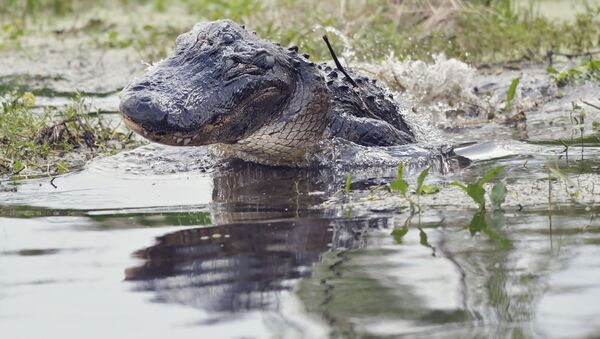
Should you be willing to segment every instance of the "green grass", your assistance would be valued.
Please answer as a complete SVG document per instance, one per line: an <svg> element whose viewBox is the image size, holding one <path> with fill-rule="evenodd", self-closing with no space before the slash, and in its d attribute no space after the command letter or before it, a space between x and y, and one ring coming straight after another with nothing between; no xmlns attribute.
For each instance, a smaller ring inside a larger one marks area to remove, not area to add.
<svg viewBox="0 0 600 339"><path fill-rule="evenodd" d="M123 148L138 144L131 140L131 134L122 132L117 128L106 123L105 119L90 112L81 96L74 98L72 104L62 109L58 110L46 107L41 111L35 107L35 96L29 92L24 93L13 93L0 97L0 178L10 176L55 175L81 166L89 159L98 155L113 153Z"/></svg>
<svg viewBox="0 0 600 339"><path fill-rule="evenodd" d="M356 60L379 61L391 53L400 58L429 59L432 54L439 53L473 63L501 62L511 60L529 60L540 61L546 59L549 51L560 53L566 52L584 54L600 46L600 8L590 8L569 21L558 22L530 12L513 10L510 1L453 1L445 0L392 2L384 0L354 1L280 0L269 2L254 0L217 1L207 0L181 0L170 2L159 0L116 0L105 2L90 0L75 1L69 0L0 0L0 16L1 22L0 45L8 46L29 34L36 34L37 22L58 20L64 18L83 17L101 8L112 8L114 12L140 13L130 17L129 22L107 23L104 30L89 30L99 24L82 27L82 34L97 42L101 48L132 48L140 50L153 61L166 55L178 34L189 29L188 22L229 18L254 30L262 37L278 41L284 45L294 43L319 60L329 60L329 55L320 37L326 32L338 50L348 46ZM147 14L167 12L178 6L187 13L187 23L180 21L143 19Z"/></svg>
<svg viewBox="0 0 600 339"><path fill-rule="evenodd" d="M600 58L588 57L583 58L578 66L569 68L559 71L551 65L546 69L558 87L563 87L570 83L576 83L586 81L592 81L600 84Z"/></svg>

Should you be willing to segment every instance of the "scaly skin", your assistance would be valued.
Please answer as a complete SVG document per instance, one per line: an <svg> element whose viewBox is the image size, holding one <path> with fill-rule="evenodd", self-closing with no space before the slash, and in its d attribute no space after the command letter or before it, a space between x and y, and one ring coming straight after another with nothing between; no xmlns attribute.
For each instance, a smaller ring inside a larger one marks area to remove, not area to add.
<svg viewBox="0 0 600 339"><path fill-rule="evenodd" d="M192 30L177 37L175 52L166 59L148 69L144 75L133 82L122 91L120 107L127 125L138 133L153 141L170 145L190 146L215 144L227 155L264 164L296 166L305 164L306 155L315 151L322 140L335 137L341 138L363 145L389 146L415 142L414 135L385 88L364 77L352 74L358 87L353 86L340 72L325 65L316 65L308 60L308 55L300 56L296 46L285 49L271 42L262 40L229 20L221 20L195 26Z"/></svg>

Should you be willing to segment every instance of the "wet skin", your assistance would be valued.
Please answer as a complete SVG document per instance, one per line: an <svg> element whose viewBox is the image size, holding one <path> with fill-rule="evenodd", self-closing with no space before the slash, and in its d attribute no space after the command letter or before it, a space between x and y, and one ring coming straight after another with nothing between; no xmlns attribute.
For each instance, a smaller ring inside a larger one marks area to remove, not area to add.
<svg viewBox="0 0 600 339"><path fill-rule="evenodd" d="M388 91L374 81L353 73L354 85L338 71L326 65L317 65L309 61L307 56L299 56L297 47L283 48L271 42L260 39L240 26L227 19L198 25L177 38L175 50L171 56L150 68L122 91L120 108L128 126L151 141L172 145L218 145L223 151L236 157L265 164L292 165L300 163L306 154L316 150L320 140L337 137L363 145L391 146L415 142L414 136Z"/></svg>

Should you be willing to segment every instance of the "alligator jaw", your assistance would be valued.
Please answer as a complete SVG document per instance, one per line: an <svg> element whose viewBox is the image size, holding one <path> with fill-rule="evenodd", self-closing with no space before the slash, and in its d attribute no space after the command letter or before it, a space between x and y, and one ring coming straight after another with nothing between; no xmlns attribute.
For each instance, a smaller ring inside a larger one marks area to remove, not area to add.
<svg viewBox="0 0 600 339"><path fill-rule="evenodd" d="M199 134L182 134L184 133L165 134L155 133L144 128L139 124L135 122L125 115L123 115L124 120L127 127L145 138L154 142L172 146L196 146L198 145L193 143L197 138Z"/></svg>

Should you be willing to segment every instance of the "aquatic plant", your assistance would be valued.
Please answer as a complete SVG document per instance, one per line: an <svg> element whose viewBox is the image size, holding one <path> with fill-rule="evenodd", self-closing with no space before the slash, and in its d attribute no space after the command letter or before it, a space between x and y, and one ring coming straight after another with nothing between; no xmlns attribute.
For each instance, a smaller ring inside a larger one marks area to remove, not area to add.
<svg viewBox="0 0 600 339"><path fill-rule="evenodd" d="M462 190L478 204L480 210L485 210L486 206L485 190L484 185L493 179L505 169L502 165L491 169L480 179L476 182L464 184L455 181L450 183L450 185L458 187ZM491 194L491 199L495 208L500 208L500 206L505 200L506 192L506 186L499 180L492 189Z"/></svg>
<svg viewBox="0 0 600 339"><path fill-rule="evenodd" d="M510 111L512 107L512 102L516 94L516 91L518 86L521 79L521 76L518 77L512 80L511 84L507 92L504 111Z"/></svg>
<svg viewBox="0 0 600 339"><path fill-rule="evenodd" d="M408 197L407 196L408 184L403 178L404 174L404 165L403 163L399 163L397 170L397 175L395 179L389 184L391 190L395 191L399 191L404 198Z"/></svg>
<svg viewBox="0 0 600 339"><path fill-rule="evenodd" d="M393 181L389 183L389 188L393 191L401 192L400 193L402 197L408 200L411 212L414 213L415 211L415 204L408 193L408 189L409 185L404 179L404 163L399 163L396 177ZM421 211L420 196L424 194L434 194L439 192L439 187L432 185L425 185L424 182L425 178L428 176L431 166L429 166L420 173L417 179L416 188L414 193L417 197L417 201L416 205L418 208L419 212Z"/></svg>

